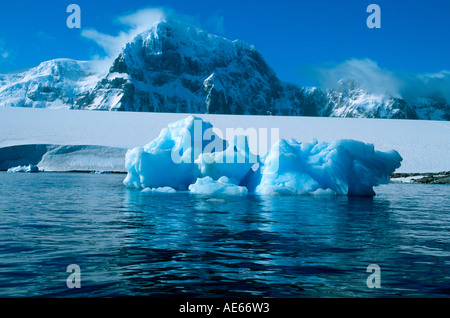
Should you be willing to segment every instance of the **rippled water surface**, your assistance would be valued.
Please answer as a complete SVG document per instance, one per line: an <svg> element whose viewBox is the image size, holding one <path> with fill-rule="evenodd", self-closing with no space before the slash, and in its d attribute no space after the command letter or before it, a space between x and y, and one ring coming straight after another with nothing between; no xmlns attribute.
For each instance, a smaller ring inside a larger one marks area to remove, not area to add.
<svg viewBox="0 0 450 318"><path fill-rule="evenodd" d="M329 196L265 197L258 196L213 198L182 194L154 194L126 189L122 184L125 175L106 175L58 173L18 174L0 173L0 297L42 296L51 297L184 296L189 297L445 297L450 296L450 187L446 185L392 184L376 188L377 196L373 198L354 198ZM69 275L66 270L71 263L81 267L81 289L69 289L65 283ZM381 270L381 288L367 288L366 280L370 274L366 270L369 264L378 264Z"/></svg>

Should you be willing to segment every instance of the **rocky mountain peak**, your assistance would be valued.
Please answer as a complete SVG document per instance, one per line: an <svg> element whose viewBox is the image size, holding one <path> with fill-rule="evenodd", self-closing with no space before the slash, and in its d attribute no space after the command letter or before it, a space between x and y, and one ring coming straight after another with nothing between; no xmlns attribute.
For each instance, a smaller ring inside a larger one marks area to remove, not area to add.
<svg viewBox="0 0 450 318"><path fill-rule="evenodd" d="M230 40L207 32L193 25L162 18L159 22L138 35L131 41L125 44L106 74L96 72L91 62L83 62L66 59L51 60L25 72L12 75L0 75L0 106L43 107L58 107L94 110L160 112L235 114L308 116L396 118L450 120L450 107L444 99L430 98L413 103L385 94L376 94L362 87L358 82L347 77L342 78L334 89L307 88L281 81L254 46L238 40Z"/></svg>

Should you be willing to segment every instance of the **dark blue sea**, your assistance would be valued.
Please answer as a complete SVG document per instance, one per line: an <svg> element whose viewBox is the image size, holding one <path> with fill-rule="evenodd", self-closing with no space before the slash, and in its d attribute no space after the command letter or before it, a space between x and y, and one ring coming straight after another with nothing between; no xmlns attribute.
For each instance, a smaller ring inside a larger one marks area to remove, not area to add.
<svg viewBox="0 0 450 318"><path fill-rule="evenodd" d="M134 296L165 297L285 297L289 298L332 297L450 297L450 185L391 184L375 188L377 195L373 198L337 196L285 196L209 197L186 194L151 194L125 188L122 183L125 175L108 175L64 173L13 174L1 172L0 177L0 297L111 297ZM379 266L379 288L369 288L367 267L373 263ZM78 264L80 288L69 288L67 266Z"/></svg>

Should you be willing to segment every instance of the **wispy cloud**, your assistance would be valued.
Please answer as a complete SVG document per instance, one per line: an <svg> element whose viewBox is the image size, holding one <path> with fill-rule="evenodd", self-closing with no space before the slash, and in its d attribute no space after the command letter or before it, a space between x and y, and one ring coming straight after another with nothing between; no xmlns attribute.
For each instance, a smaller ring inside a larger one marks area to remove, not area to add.
<svg viewBox="0 0 450 318"><path fill-rule="evenodd" d="M6 60L10 56L10 52L9 51L5 49L4 40L2 39L0 39L0 61L2 60Z"/></svg>
<svg viewBox="0 0 450 318"><path fill-rule="evenodd" d="M101 47L105 55L102 60L109 60L116 58L125 44L133 40L134 37L150 28L156 23L164 19L170 19L192 25L202 26L214 33L222 34L225 32L224 25L224 17L216 14L211 16L203 22L198 16L191 16L179 14L170 8L164 7L146 7L132 13L117 17L114 21L124 29L117 34L113 35L100 32L93 28L87 28L82 30L81 35L86 38L93 41Z"/></svg>
<svg viewBox="0 0 450 318"><path fill-rule="evenodd" d="M50 43L50 42L54 42L58 40L57 37L51 35L41 30L36 32L35 33L34 35L36 39L37 39L41 42Z"/></svg>
<svg viewBox="0 0 450 318"><path fill-rule="evenodd" d="M123 16L117 18L117 22L123 26L125 30L120 32L116 35L111 35L103 33L91 28L82 30L81 35L86 38L94 41L104 50L107 58L114 58L119 54L123 45L132 40L135 36L145 31L166 16L163 10L155 8L146 8L148 9L143 9L131 14Z"/></svg>
<svg viewBox="0 0 450 318"><path fill-rule="evenodd" d="M370 91L376 94L387 94L396 97L402 97L398 95L399 87L399 83L394 73L386 69L380 68L377 63L369 59L351 59L333 66L325 67L319 67L315 69L316 76L322 87L331 89L335 88L339 85L339 81L345 79L350 79L356 81L362 88Z"/></svg>
<svg viewBox="0 0 450 318"><path fill-rule="evenodd" d="M350 59L339 64L327 67L321 67L315 68L315 76L323 88L336 88L340 79L351 79L356 81L364 89L375 94L381 94L404 99L411 102L414 102L421 98L425 98L434 97L443 98L450 104L450 71L444 70L437 73L426 73L420 74L408 72L396 71L392 71L381 67L374 61L370 59Z"/></svg>
<svg viewBox="0 0 450 318"><path fill-rule="evenodd" d="M224 21L224 17L221 15L213 15L206 20L205 25L211 32L219 34L224 34L225 32Z"/></svg>

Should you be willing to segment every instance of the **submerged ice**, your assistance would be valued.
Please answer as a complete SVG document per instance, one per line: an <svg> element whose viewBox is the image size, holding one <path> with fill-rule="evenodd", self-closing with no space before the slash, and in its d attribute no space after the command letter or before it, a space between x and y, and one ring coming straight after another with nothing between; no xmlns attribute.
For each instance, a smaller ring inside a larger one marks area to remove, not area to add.
<svg viewBox="0 0 450 318"><path fill-rule="evenodd" d="M353 140L340 140L330 143L314 141L310 143L302 143L293 139L287 140L279 139L264 156L255 155L250 150L248 136L238 136L225 140L217 134L210 123L192 115L179 121L169 124L167 128L163 129L158 137L145 146L132 149L127 152L125 160L128 173L123 183L128 187L147 189L169 188L175 191L189 191L196 194L217 195L244 195L251 193L266 195L289 195L319 193L329 193L343 195L374 196L373 186L389 183L391 174L400 166L402 158L397 151L382 152L375 150L373 145Z"/></svg>

